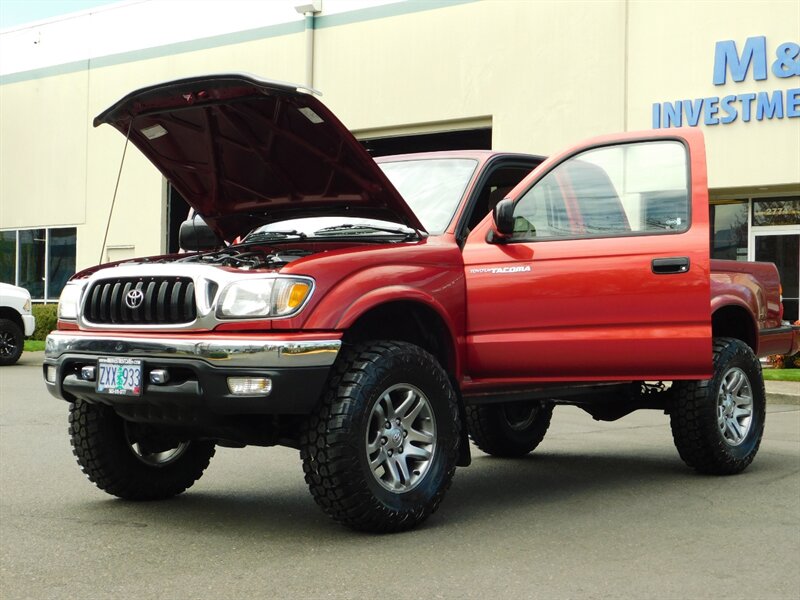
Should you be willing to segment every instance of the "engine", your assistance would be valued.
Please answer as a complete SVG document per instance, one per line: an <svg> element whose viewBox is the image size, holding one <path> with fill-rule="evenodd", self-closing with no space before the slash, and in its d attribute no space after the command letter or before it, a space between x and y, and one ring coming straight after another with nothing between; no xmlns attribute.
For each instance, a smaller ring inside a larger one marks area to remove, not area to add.
<svg viewBox="0 0 800 600"><path fill-rule="evenodd" d="M262 247L255 249L251 247L231 247L223 250L193 255L175 261L237 268L246 270L253 269L278 269L295 260L313 254L309 249L278 249L267 247Z"/></svg>

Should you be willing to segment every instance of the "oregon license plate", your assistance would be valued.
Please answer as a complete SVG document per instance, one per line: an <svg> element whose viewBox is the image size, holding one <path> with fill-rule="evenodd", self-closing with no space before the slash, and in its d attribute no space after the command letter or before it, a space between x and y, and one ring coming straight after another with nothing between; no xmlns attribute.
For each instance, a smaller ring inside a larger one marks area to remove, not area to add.
<svg viewBox="0 0 800 600"><path fill-rule="evenodd" d="M121 357L98 358L98 372L96 390L103 393L118 395L137 396L141 395L142 385L142 361L138 359L133 359Z"/></svg>

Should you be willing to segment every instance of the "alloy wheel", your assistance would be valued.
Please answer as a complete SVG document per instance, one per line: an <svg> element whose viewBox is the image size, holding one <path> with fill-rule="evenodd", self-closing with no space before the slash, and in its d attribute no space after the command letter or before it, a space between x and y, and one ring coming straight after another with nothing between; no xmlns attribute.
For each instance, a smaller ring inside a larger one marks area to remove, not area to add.
<svg viewBox="0 0 800 600"><path fill-rule="evenodd" d="M746 439L751 427L753 410L753 394L749 380L746 374L736 366L726 371L722 379L717 398L717 421L720 433L725 443L731 446L738 446Z"/></svg>
<svg viewBox="0 0 800 600"><path fill-rule="evenodd" d="M366 435L366 452L370 471L380 485L391 492L402 493L412 490L422 481L432 462L436 448L436 425L433 410L429 400L421 390L408 384L397 384L386 390L374 404L369 417Z"/></svg>

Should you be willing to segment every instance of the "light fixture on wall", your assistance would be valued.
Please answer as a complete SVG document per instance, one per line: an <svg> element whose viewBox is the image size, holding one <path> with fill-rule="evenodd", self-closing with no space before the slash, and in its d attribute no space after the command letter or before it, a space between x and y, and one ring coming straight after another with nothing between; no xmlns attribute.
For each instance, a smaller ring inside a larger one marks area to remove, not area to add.
<svg viewBox="0 0 800 600"><path fill-rule="evenodd" d="M321 11L322 4L322 0L312 0L312 1L299 4L295 5L295 9L298 13L303 14L311 13L313 14L317 13Z"/></svg>

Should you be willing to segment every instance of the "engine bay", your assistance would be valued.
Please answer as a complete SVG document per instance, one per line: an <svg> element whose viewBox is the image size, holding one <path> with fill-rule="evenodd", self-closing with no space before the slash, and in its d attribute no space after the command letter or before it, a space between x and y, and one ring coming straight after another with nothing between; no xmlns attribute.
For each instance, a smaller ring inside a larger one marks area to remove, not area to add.
<svg viewBox="0 0 800 600"><path fill-rule="evenodd" d="M256 269L278 269L297 259L314 254L312 250L297 248L285 248L279 249L271 247L232 246L221 250L190 255L180 259L176 262L196 263L221 267L229 267L247 270Z"/></svg>

